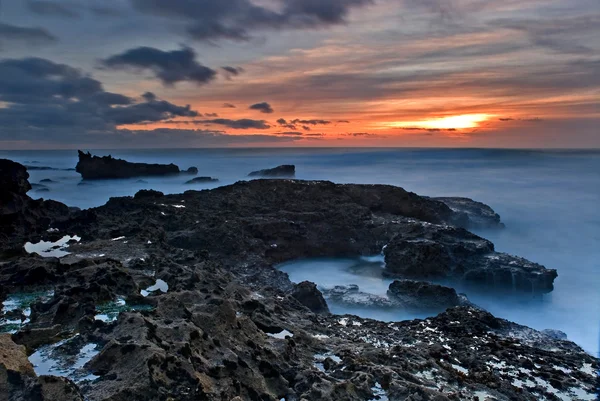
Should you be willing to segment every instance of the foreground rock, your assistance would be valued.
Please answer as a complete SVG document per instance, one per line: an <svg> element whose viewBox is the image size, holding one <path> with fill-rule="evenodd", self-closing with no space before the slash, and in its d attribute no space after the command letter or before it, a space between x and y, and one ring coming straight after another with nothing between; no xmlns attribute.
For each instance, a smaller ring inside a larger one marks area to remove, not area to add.
<svg viewBox="0 0 600 401"><path fill-rule="evenodd" d="M164 176L182 174L190 174L195 175L199 171L194 167L182 172L177 165L171 164L167 165L159 164L132 163L121 159L116 159L111 156L98 157L78 150L79 157L79 161L76 167L76 171L81 174L84 179L113 179L149 176Z"/></svg>
<svg viewBox="0 0 600 401"><path fill-rule="evenodd" d="M282 165L274 168L266 169L252 172L247 176L252 177L295 177L295 165Z"/></svg>
<svg viewBox="0 0 600 401"><path fill-rule="evenodd" d="M391 323L329 314L321 294L311 282L293 285L285 274L275 269L272 264L305 257L373 255L391 247L421 225L423 235L467 261L493 251L487 241L450 226L465 223L465 216L436 201L390 186L344 185L322 182L257 180L211 190L166 196L158 191L141 191L132 198L112 199L104 206L70 215L64 220L30 220L24 209L12 223L14 243L22 245L34 229L40 240L78 233L82 240L65 248L71 253L59 259L16 253L0 259L0 300L3 304L0 321L21 320L11 339L48 365L56 364L68 378L34 377L28 369L9 375L12 400L79 400L80 393L89 401L208 400L340 400L363 401L386 397L391 400L479 400L593 399L598 361L573 344L498 318L478 309L460 306L430 319ZM15 167L6 183L25 202L26 176ZM10 359L24 363L23 348L18 346L20 355ZM40 395L40 391L56 391L49 396ZM541 274L546 270L532 264Z"/></svg>
<svg viewBox="0 0 600 401"><path fill-rule="evenodd" d="M25 240L41 232L45 232L53 222L67 219L71 213L68 207L56 201L33 200L26 193L32 188L28 181L29 175L23 166L10 160L0 159L0 256L5 252L20 252Z"/></svg>
<svg viewBox="0 0 600 401"><path fill-rule="evenodd" d="M389 286L388 295L395 301L409 308L415 309L436 310L449 308L461 305L465 302L459 296L454 289L440 285L410 280L396 280Z"/></svg>
<svg viewBox="0 0 600 401"><path fill-rule="evenodd" d="M463 229L445 225L433 225L421 222L412 222L402 227L384 250L386 265L384 274L391 277L425 279L445 279L485 288L505 290L511 292L546 293L553 290L553 282L557 275L555 270L546 269L541 265L507 254L495 252L493 243Z"/></svg>

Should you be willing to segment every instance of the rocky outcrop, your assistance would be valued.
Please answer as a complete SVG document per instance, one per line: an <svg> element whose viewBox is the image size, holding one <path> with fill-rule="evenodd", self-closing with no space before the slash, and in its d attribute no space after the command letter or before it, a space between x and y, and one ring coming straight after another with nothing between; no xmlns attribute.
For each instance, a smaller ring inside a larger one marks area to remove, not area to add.
<svg viewBox="0 0 600 401"><path fill-rule="evenodd" d="M489 206L483 203L472 200L473 199L458 197L438 197L433 199L443 202L456 212L463 213L467 216L468 220L467 228L476 229L499 228L504 228L504 224L500 220L500 216Z"/></svg>
<svg viewBox="0 0 600 401"><path fill-rule="evenodd" d="M444 225L435 225L418 222L414 222L404 226L384 249L386 266L384 274L390 277L422 279L446 279L480 287L511 292L546 293L552 291L554 278L558 277L556 271L547 269L540 265L511 255L495 252L491 242L460 228Z"/></svg>
<svg viewBox="0 0 600 401"><path fill-rule="evenodd" d="M195 175L199 171L194 167L182 172L177 165L171 164L167 165L161 164L132 163L121 159L116 159L109 155L102 157L94 156L89 153L78 151L79 161L76 167L76 171L81 174L84 179L117 179L148 176L164 176L182 174L190 174Z"/></svg>
<svg viewBox="0 0 600 401"><path fill-rule="evenodd" d="M190 191L173 196L146 189L129 198L114 198L102 207L81 211L64 220L36 228L38 239L53 240L68 233L81 235L81 241L68 247L71 254L59 259L20 254L0 259L0 301L16 306L9 314L22 320L11 340L31 351L49 350L68 378L36 377L24 372L8 376L10 400L92 400L97 401L136 400L340 400L361 401L380 398L432 400L490 398L501 400L568 398L571 394L593 395L598 361L575 345L495 317L477 308L456 307L428 320L385 322L327 313L322 295L311 282L294 286L286 275L273 267L273 263L312 256L354 256L378 254L387 243L393 259L395 243L413 237L437 242L451 251L452 261L469 261L494 254L492 243L452 226L465 220L443 203L386 185L338 185L328 182L255 180L206 191ZM27 179L18 168L11 173L18 181L8 185L23 200ZM31 232L23 229L13 232L14 242L22 244ZM83 358L85 349L95 351Z"/></svg>
<svg viewBox="0 0 600 401"><path fill-rule="evenodd" d="M369 308L385 308L402 307L386 297L368 293L362 292L358 285L352 284L351 285L337 286L323 290L323 295L332 302L352 307Z"/></svg>
<svg viewBox="0 0 600 401"><path fill-rule="evenodd" d="M304 281L294 286L291 295L299 302L315 313L329 313L329 309L322 293L317 288L316 284L306 281Z"/></svg>
<svg viewBox="0 0 600 401"><path fill-rule="evenodd" d="M190 180L185 183L186 184L190 185L195 184L203 184L214 183L219 182L219 180L215 178L209 177L197 177L195 178Z"/></svg>
<svg viewBox="0 0 600 401"><path fill-rule="evenodd" d="M29 175L23 166L10 160L0 159L0 216L0 255L4 252L17 252L24 244L23 240L48 229L51 222L65 220L71 213L68 207L58 202L31 199L26 193L32 188L28 181Z"/></svg>
<svg viewBox="0 0 600 401"><path fill-rule="evenodd" d="M0 400L19 401L82 401L84 400L75 384L62 377L46 376L37 377L31 364L27 357L25 347L14 343L9 334L0 334Z"/></svg>
<svg viewBox="0 0 600 401"><path fill-rule="evenodd" d="M396 280L389 285L388 296L396 302L408 308L414 309L435 310L445 309L458 306L464 303L454 289L440 285L420 281L408 280Z"/></svg>
<svg viewBox="0 0 600 401"><path fill-rule="evenodd" d="M295 165L282 165L274 168L266 169L252 172L247 176L252 177L295 177Z"/></svg>

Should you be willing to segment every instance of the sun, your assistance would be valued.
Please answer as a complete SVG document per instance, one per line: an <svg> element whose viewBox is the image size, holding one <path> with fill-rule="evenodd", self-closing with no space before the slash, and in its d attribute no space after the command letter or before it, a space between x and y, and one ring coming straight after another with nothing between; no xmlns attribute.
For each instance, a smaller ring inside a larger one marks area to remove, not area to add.
<svg viewBox="0 0 600 401"><path fill-rule="evenodd" d="M465 129L478 127L480 123L489 119L492 115L480 113L481 114L467 114L420 121L406 121L386 123L386 127L410 128L423 129Z"/></svg>

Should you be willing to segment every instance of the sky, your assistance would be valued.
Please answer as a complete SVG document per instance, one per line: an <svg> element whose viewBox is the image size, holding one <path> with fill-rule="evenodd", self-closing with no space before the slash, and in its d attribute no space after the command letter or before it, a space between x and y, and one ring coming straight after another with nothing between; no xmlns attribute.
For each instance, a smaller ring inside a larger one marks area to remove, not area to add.
<svg viewBox="0 0 600 401"><path fill-rule="evenodd" d="M567 148L600 148L600 0L0 0L0 149L253 147L328 146Z"/></svg>

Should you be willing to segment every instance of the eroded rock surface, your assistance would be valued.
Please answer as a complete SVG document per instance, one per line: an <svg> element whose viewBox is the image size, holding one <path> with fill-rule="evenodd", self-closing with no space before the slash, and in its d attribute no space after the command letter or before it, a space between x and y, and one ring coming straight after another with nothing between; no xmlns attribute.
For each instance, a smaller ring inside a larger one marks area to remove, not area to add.
<svg viewBox="0 0 600 401"><path fill-rule="evenodd" d="M464 213L469 218L468 228L476 229L499 228L504 228L504 224L500 220L500 216L489 206L483 203L475 201L469 198L455 197L438 197L433 199L443 202L456 212Z"/></svg>
<svg viewBox="0 0 600 401"><path fill-rule="evenodd" d="M70 254L59 259L21 253L6 255L0 262L0 301L4 302L0 319L17 319L21 322L10 339L20 346L20 361L25 351L67 377L37 376L25 371L13 377L11 400L88 400L92 401L205 400L350 400L363 401L386 397L391 400L471 400L475 399L524 400L588 397L594 392L598 362L574 344L495 317L480 309L460 306L430 319L392 323L328 314L320 294L311 282L295 285L272 264L304 257L373 255L389 248L393 259L395 242L424 237L451 251L452 260L466 261L495 255L491 243L453 226L465 223L464 214L455 212L443 203L388 186L348 185L318 182L256 180L213 190L166 196L156 191L140 191L135 197L112 199L104 206L75 213L61 221L13 219L13 242L23 244L34 228L37 238L49 240L68 234L78 234L82 240L67 247ZM21 171L15 170L14 192L22 195L25 184ZM508 259L486 267L503 269L503 264L522 259Z"/></svg>

